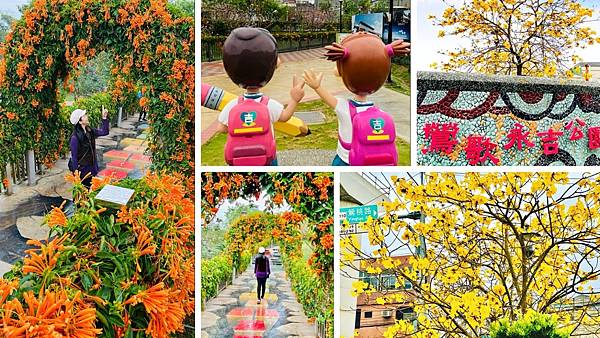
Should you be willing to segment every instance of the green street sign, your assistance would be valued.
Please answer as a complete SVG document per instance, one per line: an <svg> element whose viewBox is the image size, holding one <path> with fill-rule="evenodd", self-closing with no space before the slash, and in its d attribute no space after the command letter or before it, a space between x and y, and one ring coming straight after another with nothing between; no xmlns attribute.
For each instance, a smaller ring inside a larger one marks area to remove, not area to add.
<svg viewBox="0 0 600 338"><path fill-rule="evenodd" d="M378 218L378 209L377 205L364 205L362 206L346 208L340 208L340 217L341 221L347 220L351 224L356 224L367 221L369 216L373 218L373 219Z"/></svg>

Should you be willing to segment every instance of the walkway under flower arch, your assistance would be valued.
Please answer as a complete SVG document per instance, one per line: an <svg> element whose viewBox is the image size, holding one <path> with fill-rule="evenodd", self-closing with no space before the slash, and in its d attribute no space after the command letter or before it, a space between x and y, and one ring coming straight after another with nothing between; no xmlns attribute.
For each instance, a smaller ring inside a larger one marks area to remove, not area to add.
<svg viewBox="0 0 600 338"><path fill-rule="evenodd" d="M290 283L280 265L272 264L272 272L267 282L267 291L261 304L257 304L256 297L256 280L253 273L253 266L251 263L245 272L238 276L231 285L229 285L219 293L217 297L207 301L205 309L201 314L202 330L202 337L232 337L236 338L249 337L316 337L315 324L310 322L293 292Z"/></svg>

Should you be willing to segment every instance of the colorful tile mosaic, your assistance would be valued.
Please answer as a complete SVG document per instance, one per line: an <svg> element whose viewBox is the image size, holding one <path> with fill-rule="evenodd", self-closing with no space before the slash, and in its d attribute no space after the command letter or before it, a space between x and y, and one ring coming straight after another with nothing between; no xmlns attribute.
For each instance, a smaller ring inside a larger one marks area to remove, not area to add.
<svg viewBox="0 0 600 338"><path fill-rule="evenodd" d="M574 80L567 83L557 80L501 76L488 76L469 74L418 72L417 125L418 165L425 165L586 165L596 165L600 164L600 91L600 86Z"/></svg>

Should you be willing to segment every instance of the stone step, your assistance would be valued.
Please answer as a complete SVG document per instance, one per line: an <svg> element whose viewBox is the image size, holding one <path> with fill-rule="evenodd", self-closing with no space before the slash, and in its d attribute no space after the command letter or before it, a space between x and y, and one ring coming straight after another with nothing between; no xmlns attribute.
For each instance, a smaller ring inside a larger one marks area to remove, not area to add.
<svg viewBox="0 0 600 338"><path fill-rule="evenodd" d="M264 321L260 320L241 320L234 328L235 335L259 336L263 336L264 332L266 331L266 327Z"/></svg>
<svg viewBox="0 0 600 338"><path fill-rule="evenodd" d="M255 292L248 292L244 293L241 293L239 297L240 301L245 301L256 300L257 296ZM265 293L264 299L272 302L276 302L278 298L276 294L269 293Z"/></svg>
<svg viewBox="0 0 600 338"><path fill-rule="evenodd" d="M127 174L136 168L134 164L128 161L114 160L106 164L107 169L111 169L110 168L118 170L125 171Z"/></svg>
<svg viewBox="0 0 600 338"><path fill-rule="evenodd" d="M131 145L124 148L123 151L129 152L133 154L144 154L147 148L145 146Z"/></svg>
<svg viewBox="0 0 600 338"><path fill-rule="evenodd" d="M127 172L124 171L111 168L107 168L99 172L98 175L100 177L110 177L114 179L120 180L123 179L127 177Z"/></svg>
<svg viewBox="0 0 600 338"><path fill-rule="evenodd" d="M254 314L254 310L253 308L243 307L237 307L233 309L226 315L229 320L235 319L248 318L252 318Z"/></svg>
<svg viewBox="0 0 600 338"><path fill-rule="evenodd" d="M274 319L279 318L279 314L277 310L273 309L259 308L256 309L251 307L236 307L230 311L227 315L227 320L244 319L242 318L250 319L255 318L253 319L265 321L267 319L271 320Z"/></svg>
<svg viewBox="0 0 600 338"><path fill-rule="evenodd" d="M12 264L10 264L6 262L0 261L0 277L1 279L3 275L8 272L12 269Z"/></svg>
<svg viewBox="0 0 600 338"><path fill-rule="evenodd" d="M129 162L133 163L136 167L140 168L144 168L149 166L150 164L151 166L151 160L150 156L145 155L141 154L132 154L130 158L129 157Z"/></svg>
<svg viewBox="0 0 600 338"><path fill-rule="evenodd" d="M18 230L21 236L28 239L43 240L47 240L50 230L50 228L46 225L44 216L28 216L26 217L22 217L17 219L16 224Z"/></svg>
<svg viewBox="0 0 600 338"><path fill-rule="evenodd" d="M127 161L131 155L132 154L121 150L112 150L103 154L103 159L106 161L119 160L123 161Z"/></svg>
<svg viewBox="0 0 600 338"><path fill-rule="evenodd" d="M245 304L245 307L255 308L259 308L263 307L264 308L268 308L269 302L269 301L265 299L261 300L261 303L259 304L258 305L257 300L255 297L255 299L247 301ZM241 299L240 301L242 302Z"/></svg>
<svg viewBox="0 0 600 338"><path fill-rule="evenodd" d="M270 321L275 320L280 317L279 316L279 312L278 311L274 309L258 308L256 311L255 315L255 319L257 320Z"/></svg>
<svg viewBox="0 0 600 338"><path fill-rule="evenodd" d="M145 144L145 140L138 139L134 138L132 138L126 137L128 138L123 138L120 142L120 146L124 148L128 146L135 145L136 145L140 146Z"/></svg>

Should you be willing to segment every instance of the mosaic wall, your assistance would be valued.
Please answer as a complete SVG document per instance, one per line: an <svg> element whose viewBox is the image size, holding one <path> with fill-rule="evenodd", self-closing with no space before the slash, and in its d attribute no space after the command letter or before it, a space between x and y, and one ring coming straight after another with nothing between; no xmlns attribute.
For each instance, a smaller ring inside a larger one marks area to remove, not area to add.
<svg viewBox="0 0 600 338"><path fill-rule="evenodd" d="M418 165L536 165L540 166L553 165L600 165L600 82L584 82L576 80L560 80L523 77L495 76L455 73L418 72L417 85L417 137Z"/></svg>

